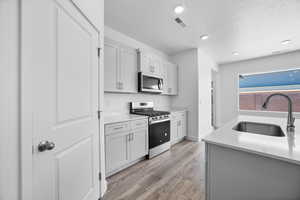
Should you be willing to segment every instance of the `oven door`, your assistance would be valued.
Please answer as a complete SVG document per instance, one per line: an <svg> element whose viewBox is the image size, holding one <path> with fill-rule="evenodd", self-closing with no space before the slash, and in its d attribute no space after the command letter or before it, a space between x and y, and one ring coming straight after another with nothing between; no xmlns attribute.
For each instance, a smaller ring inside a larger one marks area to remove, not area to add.
<svg viewBox="0 0 300 200"><path fill-rule="evenodd" d="M150 75L142 74L144 73L140 72L138 74L138 86L139 92L154 93L162 93L163 89L163 80L162 78Z"/></svg>
<svg viewBox="0 0 300 200"><path fill-rule="evenodd" d="M149 147L150 149L158 146L170 141L170 120L166 120L168 121L159 122L150 124L149 127Z"/></svg>

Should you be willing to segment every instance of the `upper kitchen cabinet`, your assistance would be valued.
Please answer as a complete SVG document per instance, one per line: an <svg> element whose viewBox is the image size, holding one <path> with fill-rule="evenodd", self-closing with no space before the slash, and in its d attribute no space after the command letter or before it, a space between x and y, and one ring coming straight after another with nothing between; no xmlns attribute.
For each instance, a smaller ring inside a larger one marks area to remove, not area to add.
<svg viewBox="0 0 300 200"><path fill-rule="evenodd" d="M163 66L163 78L164 82L163 87L163 94L170 95L178 95L178 66L169 62L165 61L167 62L164 62L162 66Z"/></svg>
<svg viewBox="0 0 300 200"><path fill-rule="evenodd" d="M104 0L72 0L72 1L81 11L89 20L98 30L102 30L104 25L104 15L103 17L104 9Z"/></svg>
<svg viewBox="0 0 300 200"><path fill-rule="evenodd" d="M137 53L136 49L126 46L118 42L105 38L104 47L104 75L105 73L104 82L104 88L105 92L111 92L132 93L137 93Z"/></svg>
<svg viewBox="0 0 300 200"><path fill-rule="evenodd" d="M138 61L139 71L140 71L147 74L151 75L162 76L162 63L160 59L157 56L146 53L142 51L139 51L138 54Z"/></svg>

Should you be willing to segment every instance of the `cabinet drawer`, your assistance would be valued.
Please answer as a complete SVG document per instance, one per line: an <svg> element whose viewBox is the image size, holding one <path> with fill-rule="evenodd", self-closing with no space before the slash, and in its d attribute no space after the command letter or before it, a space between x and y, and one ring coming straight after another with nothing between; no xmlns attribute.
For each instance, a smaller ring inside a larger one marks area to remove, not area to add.
<svg viewBox="0 0 300 200"><path fill-rule="evenodd" d="M123 123L118 123L110 124L105 126L105 135L111 134L113 133L120 132L129 131L130 129L130 127L129 122L121 122Z"/></svg>
<svg viewBox="0 0 300 200"><path fill-rule="evenodd" d="M141 120L136 120L131 122L131 128L134 129L146 128L148 125L148 121L147 119L143 119Z"/></svg>

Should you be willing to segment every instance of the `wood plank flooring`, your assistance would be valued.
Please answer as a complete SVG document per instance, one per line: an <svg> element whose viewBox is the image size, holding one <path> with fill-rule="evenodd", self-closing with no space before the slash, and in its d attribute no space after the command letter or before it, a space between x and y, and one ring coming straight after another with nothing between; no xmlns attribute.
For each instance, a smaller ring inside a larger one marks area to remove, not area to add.
<svg viewBox="0 0 300 200"><path fill-rule="evenodd" d="M164 153L150 160L146 160L138 163L135 165L120 172L119 173L108 178L108 190L104 197L104 200L205 200L204 191L205 191L204 184L204 169L205 165L204 160L204 143L199 143L187 141L182 142L173 146L170 151Z"/></svg>

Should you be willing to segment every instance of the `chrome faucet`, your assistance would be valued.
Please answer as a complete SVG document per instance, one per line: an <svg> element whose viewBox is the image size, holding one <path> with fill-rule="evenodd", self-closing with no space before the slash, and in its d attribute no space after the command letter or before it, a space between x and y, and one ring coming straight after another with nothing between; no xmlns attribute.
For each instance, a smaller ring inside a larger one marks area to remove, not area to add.
<svg viewBox="0 0 300 200"><path fill-rule="evenodd" d="M294 131L295 127L294 124L295 118L293 116L293 104L291 98L287 95L280 93L274 93L267 97L267 98L263 104L262 107L264 109L266 109L268 104L270 100L273 96L280 96L285 97L288 101L288 114L287 127L287 131Z"/></svg>

